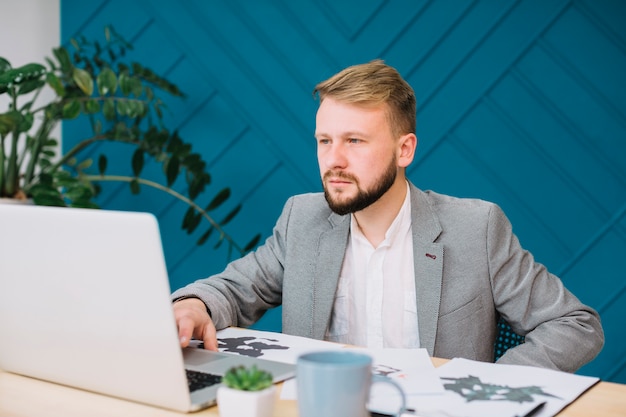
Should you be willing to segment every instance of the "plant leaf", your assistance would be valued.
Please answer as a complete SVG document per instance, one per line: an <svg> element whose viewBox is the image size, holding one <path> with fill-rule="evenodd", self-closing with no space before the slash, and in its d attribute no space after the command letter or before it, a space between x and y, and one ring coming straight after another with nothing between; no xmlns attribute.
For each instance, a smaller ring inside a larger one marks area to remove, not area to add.
<svg viewBox="0 0 626 417"><path fill-rule="evenodd" d="M261 238L261 234L259 233L251 239L251 241L247 243L243 249L244 252L248 252L255 248L259 242Z"/></svg>
<svg viewBox="0 0 626 417"><path fill-rule="evenodd" d="M105 67L98 75L96 80L98 89L100 95L114 94L117 88L117 78L115 74L109 67Z"/></svg>
<svg viewBox="0 0 626 417"><path fill-rule="evenodd" d="M94 114L99 112L100 110L100 105L98 101L98 100L91 99L91 100L86 101L84 105L85 109L86 114Z"/></svg>
<svg viewBox="0 0 626 417"><path fill-rule="evenodd" d="M248 367L241 365L229 368L224 375L222 381L225 385L233 389L248 391L259 391L272 385L273 381L273 377L272 374L264 370L260 369L255 365Z"/></svg>
<svg viewBox="0 0 626 417"><path fill-rule="evenodd" d="M167 184L170 188L176 180L180 171L180 164L178 158L170 158L167 164L166 170Z"/></svg>
<svg viewBox="0 0 626 417"><path fill-rule="evenodd" d="M198 238L197 245L203 245L208 239L214 230L215 230L214 227L210 227L199 239Z"/></svg>
<svg viewBox="0 0 626 417"><path fill-rule="evenodd" d="M70 56L67 50L63 47L53 48L53 53L57 59L61 67L62 72L68 74L72 67Z"/></svg>
<svg viewBox="0 0 626 417"><path fill-rule="evenodd" d="M98 170L100 175L104 175L107 167L107 159L105 155L101 154L98 159Z"/></svg>
<svg viewBox="0 0 626 417"><path fill-rule="evenodd" d="M131 191L131 192L134 196L135 195L139 194L140 190L140 186L139 182L135 179L134 179L129 183Z"/></svg>
<svg viewBox="0 0 626 417"><path fill-rule="evenodd" d="M41 87L45 84L45 80L34 79L32 80L28 80L20 84L20 88L18 90L18 95L22 95L27 94Z"/></svg>
<svg viewBox="0 0 626 417"><path fill-rule="evenodd" d="M219 224L222 226L223 226L229 223L236 215L241 210L242 206L243 205L239 204L229 213L227 215Z"/></svg>
<svg viewBox="0 0 626 417"><path fill-rule="evenodd" d="M122 71L124 72L121 72L118 79L119 85L121 91L124 96L128 96L131 92L132 91L131 78L126 71Z"/></svg>
<svg viewBox="0 0 626 417"><path fill-rule="evenodd" d="M218 249L224 241L224 236L222 235L220 235L220 237L217 242L213 247L214 249Z"/></svg>
<svg viewBox="0 0 626 417"><path fill-rule="evenodd" d="M23 66L5 71L0 74L0 87L19 84L35 79L39 79L46 73L46 69L43 65L35 63L31 63Z"/></svg>
<svg viewBox="0 0 626 417"><path fill-rule="evenodd" d="M29 192L32 196L33 200L36 205L53 206L58 206L62 207L66 206L65 202L62 197L59 191L55 187L48 183L43 181L30 188Z"/></svg>
<svg viewBox="0 0 626 417"><path fill-rule="evenodd" d="M14 130L18 124L21 117L19 112L12 111L4 114L0 114L0 135L5 135Z"/></svg>
<svg viewBox="0 0 626 417"><path fill-rule="evenodd" d="M190 206L189 206L186 212L181 226L184 231L185 229L188 233L190 233L189 226L192 222L192 220L195 215L195 211L194 207Z"/></svg>
<svg viewBox="0 0 626 417"><path fill-rule="evenodd" d="M61 81L54 73L50 72L49 71L46 75L46 81L51 88L55 91L58 96L65 96L66 92L65 88Z"/></svg>
<svg viewBox="0 0 626 417"><path fill-rule="evenodd" d="M34 122L34 114L29 112L22 114L18 112L10 112L13 113L16 119L17 124L17 128L16 126L18 132L28 132L32 126Z"/></svg>
<svg viewBox="0 0 626 417"><path fill-rule="evenodd" d="M218 207L227 200L230 196L231 192L229 187L222 189L213 199L210 203L205 209L207 212L215 209Z"/></svg>
<svg viewBox="0 0 626 417"><path fill-rule="evenodd" d="M135 177L138 177L141 173L142 170L144 166L144 150L137 148L133 154L132 159L132 166L133 172Z"/></svg>
<svg viewBox="0 0 626 417"><path fill-rule="evenodd" d="M106 120L111 120L115 119L115 104L113 99L105 99L102 110L104 116Z"/></svg>
<svg viewBox="0 0 626 417"><path fill-rule="evenodd" d="M76 118L80 114L81 106L78 100L70 100L70 101L66 103L63 107L62 112L62 117L65 119L72 119Z"/></svg>
<svg viewBox="0 0 626 417"><path fill-rule="evenodd" d="M128 102L124 100L118 100L116 103L117 113L121 116L126 116L128 113Z"/></svg>
<svg viewBox="0 0 626 417"><path fill-rule="evenodd" d="M143 86L140 79L133 77L130 81L130 85L132 94L136 97L140 97L143 92Z"/></svg>
<svg viewBox="0 0 626 417"><path fill-rule="evenodd" d="M6 59L4 57L0 57L0 74L9 70L12 68L10 62Z"/></svg>
<svg viewBox="0 0 626 417"><path fill-rule="evenodd" d="M91 76L87 71L80 68L74 68L72 75L72 78L77 85L83 92L87 96L91 96L93 93L93 80Z"/></svg>
<svg viewBox="0 0 626 417"><path fill-rule="evenodd" d="M78 171L82 171L91 167L93 163L93 160L90 158L88 158L84 160L77 165L76 168Z"/></svg>
<svg viewBox="0 0 626 417"><path fill-rule="evenodd" d="M195 213L194 211L194 214L190 221L188 225L188 233L192 233L197 227L202 219L202 214L200 213Z"/></svg>

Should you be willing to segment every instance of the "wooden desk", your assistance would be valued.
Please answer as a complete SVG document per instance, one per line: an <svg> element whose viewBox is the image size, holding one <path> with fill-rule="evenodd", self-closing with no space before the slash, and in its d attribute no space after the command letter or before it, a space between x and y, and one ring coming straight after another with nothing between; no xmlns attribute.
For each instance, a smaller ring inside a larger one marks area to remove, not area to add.
<svg viewBox="0 0 626 417"><path fill-rule="evenodd" d="M183 414L130 402L21 376L0 371L0 417L87 417L183 417ZM600 382L560 413L558 417L587 417L591 416L614 417L626 417L626 385L604 382ZM274 417L298 417L296 401L279 400L279 389ZM217 406L190 415L194 417L219 417ZM437 366L444 364L445 360L434 358L433 363Z"/></svg>

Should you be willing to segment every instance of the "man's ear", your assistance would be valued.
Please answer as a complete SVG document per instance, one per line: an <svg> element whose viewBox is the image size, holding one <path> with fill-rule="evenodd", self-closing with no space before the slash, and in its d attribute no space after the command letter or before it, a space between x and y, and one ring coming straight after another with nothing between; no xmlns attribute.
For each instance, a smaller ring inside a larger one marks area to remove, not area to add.
<svg viewBox="0 0 626 417"><path fill-rule="evenodd" d="M418 140L414 133L409 133L401 136L398 142L398 156L397 160L400 167L406 167L411 164L414 158L416 149L417 148Z"/></svg>

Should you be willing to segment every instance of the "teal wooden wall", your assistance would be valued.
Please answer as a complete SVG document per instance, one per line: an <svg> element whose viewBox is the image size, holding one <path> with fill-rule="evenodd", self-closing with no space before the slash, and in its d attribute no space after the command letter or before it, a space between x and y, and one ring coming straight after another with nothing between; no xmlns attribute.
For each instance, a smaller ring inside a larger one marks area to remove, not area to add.
<svg viewBox="0 0 626 417"><path fill-rule="evenodd" d="M571 290L601 313L606 332L606 346L598 358L580 371L626 384L626 339L620 319L626 312L626 2L603 0L365 0L254 0L101 0L97 1L61 0L62 39L65 43L74 35L100 36L103 26L111 23L136 46L132 55L179 84L189 97L184 101L171 101L167 125L180 131L209 162L214 181L212 191L231 185L234 197L224 213L241 201L245 208L227 230L242 244L258 231L268 237L286 198L293 194L320 190L313 135L316 106L310 92L316 83L348 65L381 58L397 68L414 87L418 98L418 153L408 175L419 187L456 195L488 199L502 205L523 245L562 279ZM213 250L211 245L195 247L195 239L178 230L184 206L155 191L145 190L140 197L131 196L125 186L106 186L101 202L105 208L153 211L159 218L173 289L222 269L228 259L224 248ZM81 134L81 123L65 123L64 147L70 147ZM269 312L258 327L280 330L280 311ZM114 163L129 167L128 153L121 149Z"/></svg>

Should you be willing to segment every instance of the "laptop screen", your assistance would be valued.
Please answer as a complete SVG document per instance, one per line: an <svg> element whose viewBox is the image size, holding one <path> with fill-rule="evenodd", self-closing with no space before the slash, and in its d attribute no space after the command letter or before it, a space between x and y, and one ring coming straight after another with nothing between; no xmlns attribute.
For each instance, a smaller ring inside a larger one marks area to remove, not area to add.
<svg viewBox="0 0 626 417"><path fill-rule="evenodd" d="M0 250L3 258L0 267L0 369L111 395L176 409L189 409L189 394L170 299L170 290L157 220L153 215L146 213L31 206L0 205Z"/></svg>

